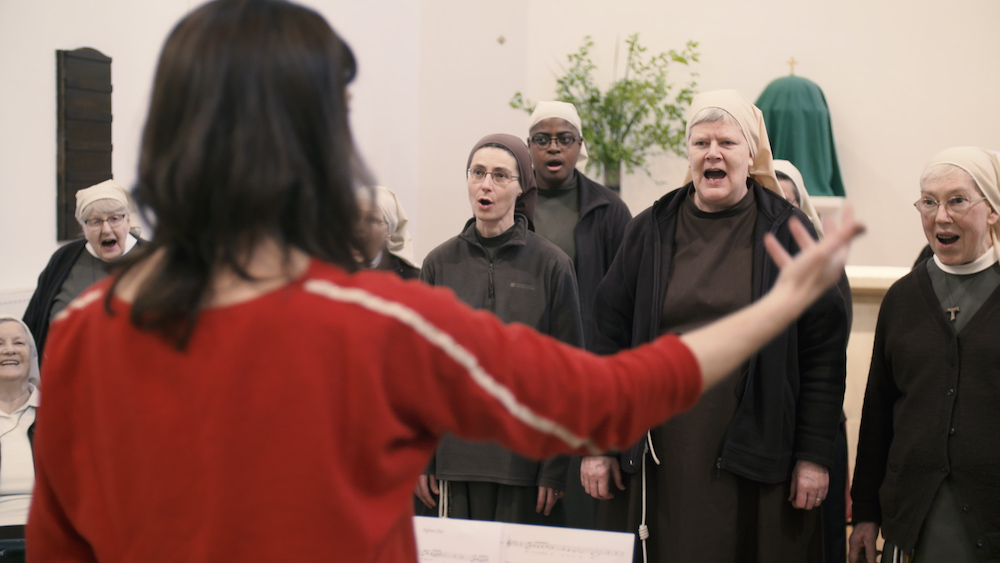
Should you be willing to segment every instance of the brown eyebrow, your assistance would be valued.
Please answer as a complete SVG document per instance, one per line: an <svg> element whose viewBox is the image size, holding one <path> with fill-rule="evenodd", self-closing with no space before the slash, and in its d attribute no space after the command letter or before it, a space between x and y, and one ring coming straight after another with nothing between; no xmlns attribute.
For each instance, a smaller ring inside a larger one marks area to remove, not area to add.
<svg viewBox="0 0 1000 563"><path fill-rule="evenodd" d="M509 174L514 175L513 171L509 170L504 167L500 167L489 170L483 165L476 165L474 164L470 166L470 170L478 171L480 170L492 173L495 172L500 172Z"/></svg>

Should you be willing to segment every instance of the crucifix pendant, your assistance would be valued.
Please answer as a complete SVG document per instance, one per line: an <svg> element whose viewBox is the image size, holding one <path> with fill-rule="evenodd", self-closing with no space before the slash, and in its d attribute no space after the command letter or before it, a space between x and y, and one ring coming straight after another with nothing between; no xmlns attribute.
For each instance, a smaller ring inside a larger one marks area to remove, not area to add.
<svg viewBox="0 0 1000 563"><path fill-rule="evenodd" d="M947 312L950 313L950 321L953 321L952 322L956 320L956 314L960 312L960 308L957 306L953 307L951 307L946 309Z"/></svg>

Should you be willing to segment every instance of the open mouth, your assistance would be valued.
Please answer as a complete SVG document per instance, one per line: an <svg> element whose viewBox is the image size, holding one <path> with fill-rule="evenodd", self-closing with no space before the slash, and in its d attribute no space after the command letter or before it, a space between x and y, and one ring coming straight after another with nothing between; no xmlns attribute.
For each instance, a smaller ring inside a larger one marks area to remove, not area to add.
<svg viewBox="0 0 1000 563"><path fill-rule="evenodd" d="M117 239L109 239L101 241L101 246L106 249L108 249L112 248L117 245Z"/></svg>
<svg viewBox="0 0 1000 563"><path fill-rule="evenodd" d="M486 198L481 198L477 201L481 207L488 207L492 205L493 203L492 201Z"/></svg>
<svg viewBox="0 0 1000 563"><path fill-rule="evenodd" d="M704 171L704 177L710 180L718 180L722 179L726 177L726 172L722 170L712 169Z"/></svg>
<svg viewBox="0 0 1000 563"><path fill-rule="evenodd" d="M546 162L546 168L550 171L554 172L560 170L563 166L563 161L555 159Z"/></svg>
<svg viewBox="0 0 1000 563"><path fill-rule="evenodd" d="M952 245L958 241L959 236L955 235L937 235L937 239L940 244L944 246Z"/></svg>
<svg viewBox="0 0 1000 563"><path fill-rule="evenodd" d="M13 365L19 365L19 362L15 360L6 360L4 361L0 361L0 366Z"/></svg>

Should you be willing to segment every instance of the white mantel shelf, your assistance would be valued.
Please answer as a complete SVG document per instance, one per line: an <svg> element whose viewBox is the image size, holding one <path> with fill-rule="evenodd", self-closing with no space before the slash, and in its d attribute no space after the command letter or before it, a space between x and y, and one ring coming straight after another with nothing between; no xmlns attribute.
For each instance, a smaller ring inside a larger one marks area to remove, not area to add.
<svg viewBox="0 0 1000 563"><path fill-rule="evenodd" d="M846 269L852 293L856 297L870 297L881 298L892 284L911 270L905 267L873 266L860 266L848 265Z"/></svg>

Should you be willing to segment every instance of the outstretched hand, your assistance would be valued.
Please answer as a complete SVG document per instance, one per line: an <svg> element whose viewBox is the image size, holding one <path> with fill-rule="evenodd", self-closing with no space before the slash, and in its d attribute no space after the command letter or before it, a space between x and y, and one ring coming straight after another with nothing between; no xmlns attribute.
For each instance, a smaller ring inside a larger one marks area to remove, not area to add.
<svg viewBox="0 0 1000 563"><path fill-rule="evenodd" d="M820 241L815 241L799 220L793 216L789 223L789 229L801 250L794 258L781 245L773 235L769 234L764 239L767 250L781 271L773 290L786 291L810 304L814 300L842 276L851 241L866 230L864 225L854 219L853 208L846 204L839 227L830 219L824 222L825 237Z"/></svg>

